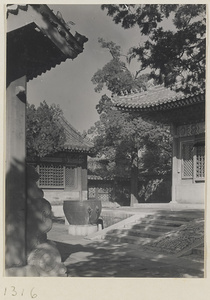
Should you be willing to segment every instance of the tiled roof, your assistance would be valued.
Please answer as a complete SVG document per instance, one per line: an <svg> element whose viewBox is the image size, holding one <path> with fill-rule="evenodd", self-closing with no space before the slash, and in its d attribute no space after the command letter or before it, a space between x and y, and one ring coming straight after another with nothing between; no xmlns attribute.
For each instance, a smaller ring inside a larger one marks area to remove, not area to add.
<svg viewBox="0 0 210 300"><path fill-rule="evenodd" d="M7 76L9 82L26 75L28 81L47 71L69 58L73 59L83 52L83 48L84 44L88 39L84 36L73 30L70 25L73 22L65 22L60 12L55 13L46 5L40 4L27 4L17 5L16 4L7 6L8 29L7 38L8 43L7 48ZM14 17L19 21L13 22L14 21L9 22L10 16L12 21ZM27 21L21 17L23 14L27 17Z"/></svg>
<svg viewBox="0 0 210 300"><path fill-rule="evenodd" d="M103 176L93 175L89 175L88 173L88 180L102 180L100 181L105 180L107 179L102 177ZM109 178L108 180L110 180Z"/></svg>
<svg viewBox="0 0 210 300"><path fill-rule="evenodd" d="M65 145L64 146L64 150L75 152L82 152L89 153L93 147L93 144L88 140L82 137L82 136L79 131L77 131L63 116L60 120L60 123L63 127L65 131L66 139Z"/></svg>
<svg viewBox="0 0 210 300"><path fill-rule="evenodd" d="M177 93L173 91L162 86L155 86L153 89L139 93L113 97L112 100L114 104L118 109L126 111L143 111L141 112L160 110L167 110L179 107L188 106L192 104L203 102L205 101L205 91L191 95L186 96L181 93Z"/></svg>
<svg viewBox="0 0 210 300"><path fill-rule="evenodd" d="M126 181L130 180L130 176L125 174L120 176L115 176L110 174L109 176L103 176L92 174L88 174L88 180L103 181L111 181L115 179L115 180L120 181Z"/></svg>
<svg viewBox="0 0 210 300"><path fill-rule="evenodd" d="M71 26L68 24L73 24L73 22L69 21L70 22L65 22L60 12L58 11L56 15L49 9L47 5L36 4L32 4L29 6L39 9L40 14L48 20L50 24L56 28L62 37L63 36L67 41L70 40L68 36L71 30ZM14 4L12 5L7 5L7 16L8 18L9 14L18 15L18 14L20 10L27 11L29 5L27 4L22 4L20 5ZM88 39L84 36L82 35L77 32L71 33L74 37L78 44L79 44L82 48L84 44Z"/></svg>

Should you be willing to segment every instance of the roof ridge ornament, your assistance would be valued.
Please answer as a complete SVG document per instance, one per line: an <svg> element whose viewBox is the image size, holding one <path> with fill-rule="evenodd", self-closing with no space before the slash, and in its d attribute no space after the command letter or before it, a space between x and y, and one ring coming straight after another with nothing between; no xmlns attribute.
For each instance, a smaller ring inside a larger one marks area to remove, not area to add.
<svg viewBox="0 0 210 300"><path fill-rule="evenodd" d="M67 21L67 22L64 20L62 15L60 11L57 11L56 16L68 31L69 30L72 28L70 27L76 24L72 21Z"/></svg>
<svg viewBox="0 0 210 300"><path fill-rule="evenodd" d="M7 4L7 19L8 17L8 16L10 13L14 15L17 15L19 11L19 9L24 10L22 11L27 11L28 7L28 4Z"/></svg>

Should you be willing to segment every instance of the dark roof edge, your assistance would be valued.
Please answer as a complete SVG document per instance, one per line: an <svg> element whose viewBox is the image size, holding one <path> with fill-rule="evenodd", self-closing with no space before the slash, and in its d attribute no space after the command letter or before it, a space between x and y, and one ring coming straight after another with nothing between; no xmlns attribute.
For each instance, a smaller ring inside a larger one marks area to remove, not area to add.
<svg viewBox="0 0 210 300"><path fill-rule="evenodd" d="M198 92L194 94L183 96L177 97L173 97L168 99L164 99L162 103L160 99L158 102L158 100L152 103L144 103L146 102L134 103L132 105L132 100L127 100L131 102L127 103L122 103L113 101L114 106L118 109L120 110L129 111L149 111L154 110L152 111L159 110L166 110L175 108L180 107L187 106L205 101L205 90L200 91L202 92Z"/></svg>

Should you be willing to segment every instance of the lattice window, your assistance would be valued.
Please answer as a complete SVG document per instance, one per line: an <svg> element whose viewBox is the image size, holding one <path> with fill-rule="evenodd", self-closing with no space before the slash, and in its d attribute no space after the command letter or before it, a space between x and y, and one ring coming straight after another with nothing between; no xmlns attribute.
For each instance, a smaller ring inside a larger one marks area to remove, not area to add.
<svg viewBox="0 0 210 300"><path fill-rule="evenodd" d="M107 201L111 200L112 187L109 186L111 185L103 184L99 187L98 188L98 199L102 201Z"/></svg>
<svg viewBox="0 0 210 300"><path fill-rule="evenodd" d="M65 169L65 187L70 188L76 188L76 183L77 185L76 178L76 169L69 166L66 166Z"/></svg>
<svg viewBox="0 0 210 300"><path fill-rule="evenodd" d="M40 176L39 181L39 186L42 187L50 187L59 188L64 187L64 169L62 165L46 164L41 164L39 165L39 169L38 171Z"/></svg>
<svg viewBox="0 0 210 300"><path fill-rule="evenodd" d="M184 143L182 146L182 177L185 178L192 178L193 176L193 143Z"/></svg>
<svg viewBox="0 0 210 300"><path fill-rule="evenodd" d="M101 184L98 188L98 192L101 193L111 193L112 191L112 187L109 185L105 184Z"/></svg>
<svg viewBox="0 0 210 300"><path fill-rule="evenodd" d="M109 201L110 199L110 195L107 193L100 194L99 192L98 197L98 199L102 201L103 202Z"/></svg>
<svg viewBox="0 0 210 300"><path fill-rule="evenodd" d="M204 145L200 145L196 147L196 179L197 179L201 178L200 179L205 177L205 147Z"/></svg>
<svg viewBox="0 0 210 300"><path fill-rule="evenodd" d="M96 188L95 187L91 187L88 189L89 197L90 198L95 198L96 196Z"/></svg>
<svg viewBox="0 0 210 300"><path fill-rule="evenodd" d="M199 142L199 143L194 144L191 142L187 142L189 143L183 143L182 146L182 178L184 179L191 178L196 181L203 180L204 180L205 176L205 147L204 143Z"/></svg>

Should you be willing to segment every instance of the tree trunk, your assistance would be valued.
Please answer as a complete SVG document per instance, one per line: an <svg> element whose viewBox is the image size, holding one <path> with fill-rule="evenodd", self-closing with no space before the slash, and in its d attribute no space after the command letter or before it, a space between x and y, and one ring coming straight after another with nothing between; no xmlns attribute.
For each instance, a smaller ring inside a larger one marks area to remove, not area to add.
<svg viewBox="0 0 210 300"><path fill-rule="evenodd" d="M134 206L135 203L138 203L138 153L137 149L132 153L132 157L131 174L131 194L130 205L131 207Z"/></svg>

